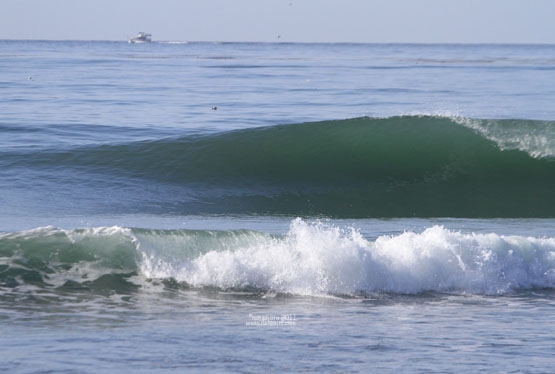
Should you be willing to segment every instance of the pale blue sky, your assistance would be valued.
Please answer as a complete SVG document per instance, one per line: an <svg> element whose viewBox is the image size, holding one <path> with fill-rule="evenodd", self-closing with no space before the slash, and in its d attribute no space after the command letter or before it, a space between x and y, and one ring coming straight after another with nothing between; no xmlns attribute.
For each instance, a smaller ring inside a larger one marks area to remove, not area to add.
<svg viewBox="0 0 555 374"><path fill-rule="evenodd" d="M302 42L376 42L487 43L555 43L555 0L286 0L28 0L0 0L0 39L123 40L139 31L151 32L154 40L225 41L277 41L277 35L281 36L279 41Z"/></svg>

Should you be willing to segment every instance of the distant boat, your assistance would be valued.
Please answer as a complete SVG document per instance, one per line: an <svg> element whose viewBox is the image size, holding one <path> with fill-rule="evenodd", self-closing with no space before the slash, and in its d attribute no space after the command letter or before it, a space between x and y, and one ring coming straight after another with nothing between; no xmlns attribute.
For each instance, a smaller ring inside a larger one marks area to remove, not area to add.
<svg viewBox="0 0 555 374"><path fill-rule="evenodd" d="M151 34L143 32L139 32L139 33L136 37L132 38L129 38L128 41L130 43L148 43L152 41L151 38Z"/></svg>

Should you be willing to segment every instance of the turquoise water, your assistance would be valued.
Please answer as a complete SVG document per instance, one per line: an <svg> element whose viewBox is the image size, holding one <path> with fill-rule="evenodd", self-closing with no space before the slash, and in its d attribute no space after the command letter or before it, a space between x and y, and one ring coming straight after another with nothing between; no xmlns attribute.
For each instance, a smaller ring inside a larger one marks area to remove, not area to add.
<svg viewBox="0 0 555 374"><path fill-rule="evenodd" d="M7 372L288 372L512 372L543 373L553 371L555 273L555 45L427 45L197 43L133 45L111 42L0 41L0 310L1 369Z"/></svg>

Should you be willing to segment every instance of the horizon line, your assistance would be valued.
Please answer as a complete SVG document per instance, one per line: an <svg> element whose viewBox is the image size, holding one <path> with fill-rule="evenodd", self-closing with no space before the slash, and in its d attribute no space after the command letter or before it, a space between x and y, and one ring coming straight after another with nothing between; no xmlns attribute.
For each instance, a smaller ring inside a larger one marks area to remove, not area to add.
<svg viewBox="0 0 555 374"><path fill-rule="evenodd" d="M333 44L382 45L522 45L554 46L555 42L424 42L403 42L399 41L391 42L364 42L342 41L256 41L248 40L240 41L234 40L230 41L224 40L154 40L150 43L181 43L185 44L190 43L236 44ZM6 39L0 38L0 41L19 42L29 41L30 42L101 42L128 43L128 40L122 39Z"/></svg>

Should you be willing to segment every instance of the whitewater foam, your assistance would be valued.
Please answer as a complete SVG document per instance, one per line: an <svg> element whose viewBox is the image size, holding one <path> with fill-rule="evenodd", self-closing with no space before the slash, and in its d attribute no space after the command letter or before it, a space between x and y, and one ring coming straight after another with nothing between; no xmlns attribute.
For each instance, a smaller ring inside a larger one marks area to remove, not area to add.
<svg viewBox="0 0 555 374"><path fill-rule="evenodd" d="M513 120L482 120L463 117L449 117L455 122L464 126L472 129L481 135L497 144L501 150L519 150L525 152L535 158L555 158L555 122L551 121Z"/></svg>
<svg viewBox="0 0 555 374"><path fill-rule="evenodd" d="M141 272L149 277L160 278L170 277L196 287L249 288L304 295L356 295L380 292L417 293L426 291L501 294L517 289L555 286L555 239L512 236L501 236L494 234L466 234L450 231L440 226L434 226L421 233L407 232L397 236L381 236L374 242L367 241L355 229L343 229L320 222L310 223L298 219L292 222L289 232L283 237L265 238L255 244L221 251L210 251L192 260L177 264L154 257L143 256Z"/></svg>

